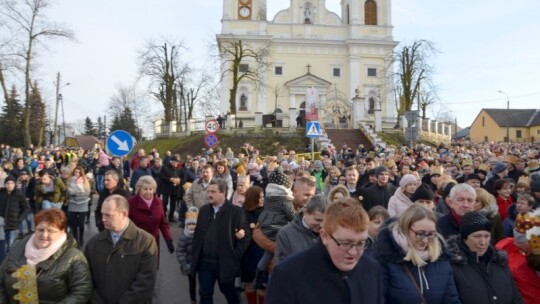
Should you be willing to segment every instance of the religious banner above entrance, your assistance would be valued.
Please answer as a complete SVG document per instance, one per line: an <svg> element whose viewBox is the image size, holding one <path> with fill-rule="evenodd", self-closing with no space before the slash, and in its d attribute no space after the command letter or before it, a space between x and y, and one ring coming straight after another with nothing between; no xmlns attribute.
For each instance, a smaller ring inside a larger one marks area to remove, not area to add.
<svg viewBox="0 0 540 304"><path fill-rule="evenodd" d="M305 115L305 120L308 121L317 121L318 119L319 99L319 95L318 90L313 87L306 89L306 94Z"/></svg>

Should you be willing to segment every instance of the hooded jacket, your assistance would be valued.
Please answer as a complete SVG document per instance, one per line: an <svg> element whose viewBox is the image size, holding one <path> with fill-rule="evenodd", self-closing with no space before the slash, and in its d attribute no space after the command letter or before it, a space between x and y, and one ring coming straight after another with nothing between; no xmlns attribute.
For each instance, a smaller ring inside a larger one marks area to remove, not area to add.
<svg viewBox="0 0 540 304"><path fill-rule="evenodd" d="M383 290L386 303L421 303L421 299L417 290L404 268L407 267L413 275L417 285L419 286L427 303L433 304L438 303L460 303L453 276L448 254L444 253L434 262L428 262L428 264L422 267L418 267L414 265L409 261L404 261L405 254L392 236L391 225L396 220L390 220L387 226L381 230L374 244L373 251L373 257L378 261L381 266L383 277Z"/></svg>
<svg viewBox="0 0 540 304"><path fill-rule="evenodd" d="M447 242L451 255L451 263L458 292L461 300L463 304L495 303L504 304L516 304L523 303L523 300L517 289L508 266L508 261L506 253L495 249L491 245L483 256L479 257L475 252L471 252L460 236L455 236L450 238Z"/></svg>
<svg viewBox="0 0 540 304"><path fill-rule="evenodd" d="M275 256L278 263L294 253L298 252L315 244L318 239L318 235L311 230L305 227L302 222L303 218L303 213L298 213L295 217L293 221L288 224L277 233Z"/></svg>
<svg viewBox="0 0 540 304"><path fill-rule="evenodd" d="M410 201L412 200L403 192L403 189L399 188L398 188L390 199L388 203L388 212L391 218L392 217L398 217L410 206L415 202Z"/></svg>
<svg viewBox="0 0 540 304"><path fill-rule="evenodd" d="M365 210L368 211L372 206L379 205L388 208L388 203L390 199L395 193L397 188L392 184L388 182L387 184L381 187L377 183L370 186L365 190L363 199L362 203Z"/></svg>

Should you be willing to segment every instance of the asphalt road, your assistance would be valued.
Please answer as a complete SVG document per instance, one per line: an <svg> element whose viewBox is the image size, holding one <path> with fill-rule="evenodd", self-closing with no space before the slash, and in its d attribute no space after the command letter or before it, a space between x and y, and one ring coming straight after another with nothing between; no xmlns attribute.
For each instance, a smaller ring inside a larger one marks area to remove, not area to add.
<svg viewBox="0 0 540 304"><path fill-rule="evenodd" d="M180 267L176 258L176 253L169 254L165 243L162 236L160 242L160 268L158 272L158 278L156 284L154 303L159 304L190 304L189 290L187 277L183 276L180 271ZM90 222L86 225L85 236L85 241L87 241L94 235L98 233L95 223L95 219L93 210L96 206L97 196L95 196L93 201ZM174 242L175 248L182 232L182 230L177 223L172 223L170 227ZM214 296L214 303L219 304L223 304L227 303L216 284ZM244 294L242 294L242 299L241 303L246 303Z"/></svg>

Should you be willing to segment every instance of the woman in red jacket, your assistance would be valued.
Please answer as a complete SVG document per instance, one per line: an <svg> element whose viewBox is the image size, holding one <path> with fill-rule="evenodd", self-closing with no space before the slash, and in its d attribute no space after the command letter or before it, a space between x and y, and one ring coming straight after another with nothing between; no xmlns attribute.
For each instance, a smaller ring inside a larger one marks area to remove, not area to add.
<svg viewBox="0 0 540 304"><path fill-rule="evenodd" d="M129 199L130 210L129 211L129 218L137 226L154 236L159 249L159 232L161 231L167 245L169 253L173 254L174 248L170 228L168 222L166 221L162 201L155 195L157 187L155 180L150 176L142 176L137 182L135 188L136 195Z"/></svg>

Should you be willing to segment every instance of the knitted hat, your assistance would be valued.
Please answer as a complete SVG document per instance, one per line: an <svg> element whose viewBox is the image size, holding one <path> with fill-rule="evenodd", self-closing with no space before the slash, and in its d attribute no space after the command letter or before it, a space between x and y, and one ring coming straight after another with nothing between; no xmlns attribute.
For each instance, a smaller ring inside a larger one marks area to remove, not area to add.
<svg viewBox="0 0 540 304"><path fill-rule="evenodd" d="M269 183L272 183L280 185L290 189L292 185L292 183L288 175L287 175L283 173L283 169L282 167L278 167L270 174L269 179Z"/></svg>
<svg viewBox="0 0 540 304"><path fill-rule="evenodd" d="M429 200L433 201L435 197L434 193L429 185L422 183L416 190L412 196L410 201L414 202L418 200Z"/></svg>
<svg viewBox="0 0 540 304"><path fill-rule="evenodd" d="M411 174L407 174L403 176L400 181L399 184L400 187L404 187L405 186L413 183L417 183L417 180L415 176Z"/></svg>
<svg viewBox="0 0 540 304"><path fill-rule="evenodd" d="M494 172L495 173L497 174L502 172L508 168L507 164L500 162L499 162L495 165Z"/></svg>
<svg viewBox="0 0 540 304"><path fill-rule="evenodd" d="M476 211L471 211L473 212L469 212L462 216L461 220L460 231L462 239L466 239L469 235L478 231L485 231L492 232L492 223L482 214Z"/></svg>
<svg viewBox="0 0 540 304"><path fill-rule="evenodd" d="M12 175L11 174L7 176L4 181L4 184L8 182L9 181L13 181L11 182L16 183L17 179Z"/></svg>
<svg viewBox="0 0 540 304"><path fill-rule="evenodd" d="M381 174L385 172L388 173L388 168L384 166L379 166L373 170L375 170L375 176L379 176Z"/></svg>
<svg viewBox="0 0 540 304"><path fill-rule="evenodd" d="M197 209L199 208L192 206L194 207L190 207L189 209L185 214L185 225L192 223L197 224L197 219L199 210Z"/></svg>
<svg viewBox="0 0 540 304"><path fill-rule="evenodd" d="M533 192L540 192L540 173L534 173L529 176L530 182L530 191Z"/></svg>

